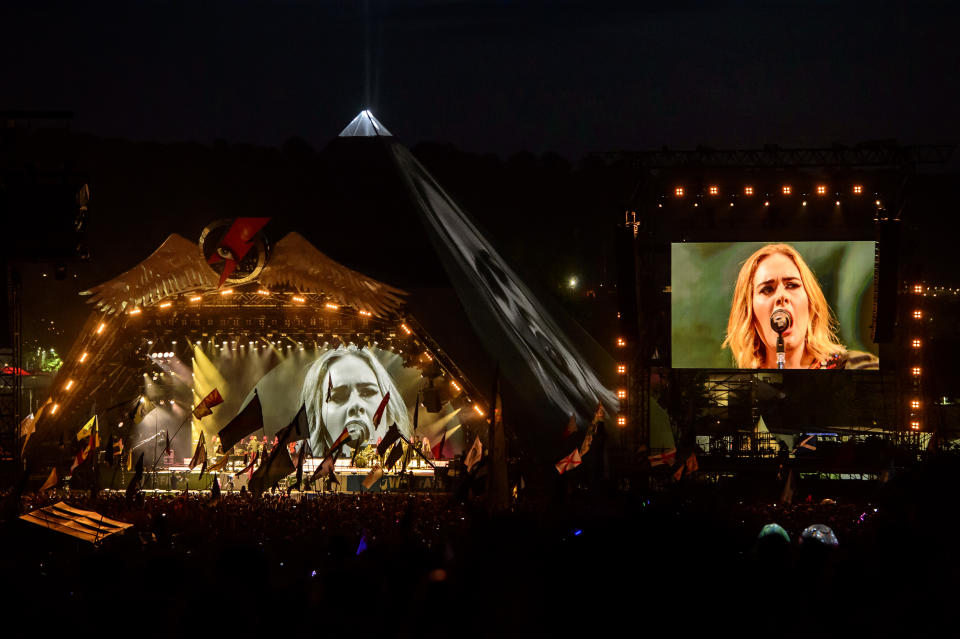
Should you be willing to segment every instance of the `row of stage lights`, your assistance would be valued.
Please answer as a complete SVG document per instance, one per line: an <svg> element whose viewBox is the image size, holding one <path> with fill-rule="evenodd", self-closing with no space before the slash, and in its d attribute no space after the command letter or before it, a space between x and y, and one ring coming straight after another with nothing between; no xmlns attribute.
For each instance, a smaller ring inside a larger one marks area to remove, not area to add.
<svg viewBox="0 0 960 639"><path fill-rule="evenodd" d="M917 397L909 401L910 429L918 433L921 427L921 422L919 418L921 406L921 400ZM915 391L919 394L921 380L922 368L916 365L915 361L909 367L909 373L912 378ZM911 348L917 354L914 360L920 360L920 350L922 347L922 339L914 336L911 340ZM918 283L913 286L913 294L927 296L926 286ZM919 308L915 308L912 312L912 318L916 321L921 321L923 318L923 311Z"/></svg>
<svg viewBox="0 0 960 639"><path fill-rule="evenodd" d="M53 400L53 394L49 400L49 413L51 416L56 414L59 409L59 402ZM106 323L101 322L93 332L93 340L102 336L106 328ZM63 386L63 392L70 392L76 384L74 379L68 379ZM79 365L83 365L89 360L89 352L83 350L77 361Z"/></svg>
<svg viewBox="0 0 960 639"><path fill-rule="evenodd" d="M721 195L721 190L718 184L708 186L705 194L710 196L717 197ZM819 196L826 196L829 192L827 185L819 184L814 188L814 193ZM687 190L685 186L675 186L673 193L676 198L684 198L687 194ZM754 186L750 185L743 186L742 195L749 197L756 195L756 190ZM784 184L781 188L782 195L787 196L793 195L794 189L792 185L788 184ZM864 189L862 185L858 184L852 186L851 191L853 195L859 196L864 194ZM834 196L838 197L841 195L841 191L836 191ZM769 198L769 192L765 195Z"/></svg>
<svg viewBox="0 0 960 639"><path fill-rule="evenodd" d="M830 195L836 198L834 203L837 207L841 206L841 192L829 193L827 185L816 185L814 194L819 198L825 198ZM742 193L731 193L729 206L733 207L735 203L733 199L740 196L751 198L757 194L754 186L744 186ZM701 192L696 194L695 198L700 201L705 195L711 198L719 198L721 194L720 186L712 185L707 188L706 193ZM683 186L675 186L673 196L677 199L684 199L687 195L687 189ZM781 190L782 197L790 197L794 195L794 189L792 185L782 185ZM860 196L864 194L863 185L853 185L852 190L853 196ZM771 203L771 195L768 191L764 196L763 206L769 207ZM808 205L808 193L803 191L801 205L805 207ZM880 199L876 199L874 203L877 209L882 209L882 203ZM657 206L661 209L664 205L661 200ZM699 207L699 201L695 201L693 207Z"/></svg>
<svg viewBox="0 0 960 639"><path fill-rule="evenodd" d="M291 302L300 305L306 304L307 300L304 294L294 292L284 293L274 293L266 289L257 289L256 294L265 298L277 298L279 301L283 295L288 295ZM187 298L189 304L194 305L203 301L205 295L192 295ZM228 297L234 295L236 291L232 289L222 289L216 293L221 297ZM340 310L340 305L331 302L327 302L322 306L328 310ZM161 309L166 309L172 307L173 301L163 301L157 305ZM141 307L135 307L127 311L128 315L137 315L143 312ZM358 310L357 314L362 317L372 317L372 312L364 310Z"/></svg>

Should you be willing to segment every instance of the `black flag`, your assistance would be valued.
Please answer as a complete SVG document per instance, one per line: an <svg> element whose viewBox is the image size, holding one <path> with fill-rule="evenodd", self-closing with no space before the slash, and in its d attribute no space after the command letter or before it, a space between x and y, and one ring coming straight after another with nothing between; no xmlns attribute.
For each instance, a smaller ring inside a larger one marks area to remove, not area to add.
<svg viewBox="0 0 960 639"><path fill-rule="evenodd" d="M279 481L294 471L295 467L288 452L288 445L295 435L296 417L295 421L277 433L277 442L265 461L254 472L249 482L249 488L254 495L258 495L262 492L271 488Z"/></svg>
<svg viewBox="0 0 960 639"><path fill-rule="evenodd" d="M128 500L131 500L140 490L143 474L144 467L143 460L145 455L141 452L135 467L135 474L128 485L126 492L126 496Z"/></svg>
<svg viewBox="0 0 960 639"><path fill-rule="evenodd" d="M402 443L397 443L391 451L385 462L385 469L390 470L400 458L403 454L403 447Z"/></svg>
<svg viewBox="0 0 960 639"><path fill-rule="evenodd" d="M218 433L223 450L229 450L239 441L254 431L263 428L262 406L255 388L253 399Z"/></svg>
<svg viewBox="0 0 960 639"><path fill-rule="evenodd" d="M393 443L401 436L396 423L395 423L390 426L385 436L377 446L377 454L383 456Z"/></svg>

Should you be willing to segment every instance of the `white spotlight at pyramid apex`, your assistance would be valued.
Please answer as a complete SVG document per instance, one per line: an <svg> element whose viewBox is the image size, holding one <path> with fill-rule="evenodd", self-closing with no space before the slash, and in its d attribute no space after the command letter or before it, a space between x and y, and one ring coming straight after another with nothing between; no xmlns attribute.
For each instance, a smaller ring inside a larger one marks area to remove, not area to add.
<svg viewBox="0 0 960 639"><path fill-rule="evenodd" d="M386 136L393 136L373 115L369 109L364 109L347 125L339 135L341 137L363 137Z"/></svg>

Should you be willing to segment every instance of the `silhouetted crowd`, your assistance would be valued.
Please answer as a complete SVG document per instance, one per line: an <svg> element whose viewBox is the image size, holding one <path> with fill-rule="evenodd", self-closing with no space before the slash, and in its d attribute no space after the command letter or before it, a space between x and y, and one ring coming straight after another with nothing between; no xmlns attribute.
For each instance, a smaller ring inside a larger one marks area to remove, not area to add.
<svg viewBox="0 0 960 639"><path fill-rule="evenodd" d="M95 545L16 520L4 522L3 574L18 576L10 604L24 615L43 615L53 601L64 614L43 618L48 630L66 629L93 609L145 635L170 634L169 628L216 628L220 620L238 622L251 632L269 631L278 622L285 631L413 636L437 632L466 636L540 635L554 630L575 633L622 627L634 633L663 632L681 635L721 631L782 636L876 636L921 634L946 619L960 564L951 553L956 496L941 489L957 484L952 464L916 470L863 499L843 499L798 492L795 505L743 498L721 488L692 484L649 495L601 487L523 494L510 512L489 517L481 499L460 505L443 493L268 494L259 499L237 493L141 494L129 501L123 494L24 496L22 509L39 508L60 499L134 526Z"/></svg>

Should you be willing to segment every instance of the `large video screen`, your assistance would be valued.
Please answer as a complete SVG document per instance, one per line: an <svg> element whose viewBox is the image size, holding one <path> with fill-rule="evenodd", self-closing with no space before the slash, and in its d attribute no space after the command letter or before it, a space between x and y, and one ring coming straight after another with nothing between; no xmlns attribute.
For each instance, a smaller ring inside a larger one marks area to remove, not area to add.
<svg viewBox="0 0 960 639"><path fill-rule="evenodd" d="M144 442L147 459L164 448L164 433L170 433L178 462L191 455L201 428L205 434L210 454L214 452L213 437L253 399L255 389L262 408L264 427L250 434L258 439L272 440L275 434L294 420L301 406L305 406L311 454L321 457L345 427L352 436L350 444L376 445L393 422L408 440L425 443L447 458L463 452L465 436L461 420L462 402L456 402L461 387L432 367L428 356L412 357L393 350L370 347L315 345L303 343L271 344L262 341L246 343L203 341L193 346L191 360L168 353L160 353L157 363L162 372L145 379L144 393L154 407L136 427L135 442ZM192 407L215 388L225 400L200 420L188 416ZM379 424L375 427L373 417L387 393L391 394Z"/></svg>
<svg viewBox="0 0 960 639"><path fill-rule="evenodd" d="M671 336L672 366L676 368L742 369L779 368L778 341L783 339L782 360L784 369L876 369L879 365L877 345L870 340L873 305L875 243L871 241L829 241L773 243L744 242L730 243L675 243L671 251Z"/></svg>

